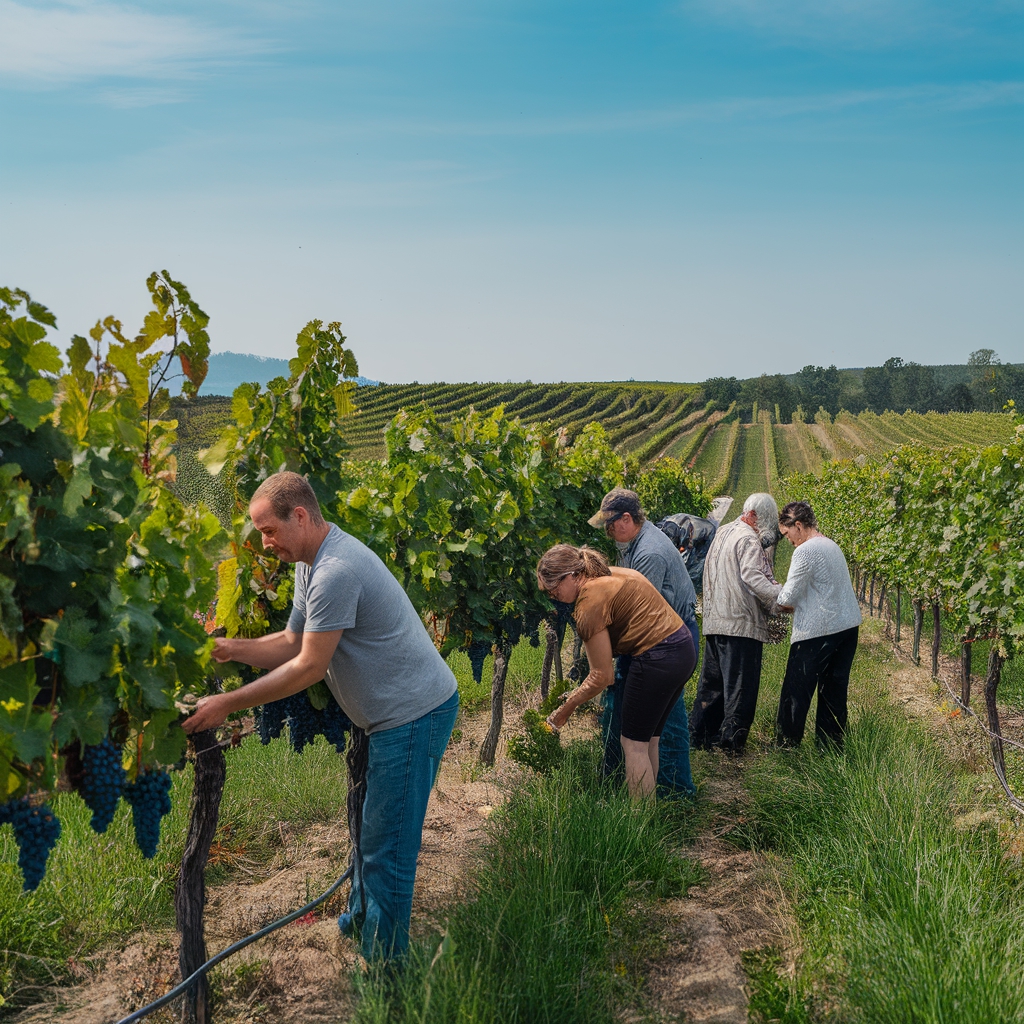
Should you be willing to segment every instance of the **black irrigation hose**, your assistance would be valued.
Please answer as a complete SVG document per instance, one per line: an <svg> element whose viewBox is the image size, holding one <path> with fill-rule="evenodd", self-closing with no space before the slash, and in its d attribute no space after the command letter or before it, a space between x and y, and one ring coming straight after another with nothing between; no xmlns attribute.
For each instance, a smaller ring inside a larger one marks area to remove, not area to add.
<svg viewBox="0 0 1024 1024"><path fill-rule="evenodd" d="M352 877L354 865L350 865L342 875L321 895L307 904L226 948L203 964L191 975L164 995L120 1020L116 1024L132 1024L167 1004L184 993L204 974L229 956L270 933L303 916L325 901L337 891L344 882Z"/></svg>

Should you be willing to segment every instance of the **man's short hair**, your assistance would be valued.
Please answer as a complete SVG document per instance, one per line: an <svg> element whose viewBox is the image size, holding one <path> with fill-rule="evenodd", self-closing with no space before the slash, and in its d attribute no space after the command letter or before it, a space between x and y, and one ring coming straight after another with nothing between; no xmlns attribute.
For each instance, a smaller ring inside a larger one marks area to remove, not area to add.
<svg viewBox="0 0 1024 1024"><path fill-rule="evenodd" d="M598 528L604 528L624 515L629 514L634 523L641 524L646 520L638 495L634 491L623 488L615 488L604 496L601 503L600 510L588 520L589 524Z"/></svg>
<svg viewBox="0 0 1024 1024"><path fill-rule="evenodd" d="M315 494L307 479L298 473L287 471L281 471L270 476L260 484L250 500L250 506L258 499L268 501L276 517L283 522L290 519L295 509L301 507L306 510L313 525L318 526L324 525L324 520Z"/></svg>

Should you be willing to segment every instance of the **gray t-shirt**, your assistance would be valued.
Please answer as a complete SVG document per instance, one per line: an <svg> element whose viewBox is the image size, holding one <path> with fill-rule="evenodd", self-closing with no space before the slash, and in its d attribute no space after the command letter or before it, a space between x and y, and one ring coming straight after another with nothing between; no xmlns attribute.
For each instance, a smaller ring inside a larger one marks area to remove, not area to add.
<svg viewBox="0 0 1024 1024"><path fill-rule="evenodd" d="M681 554L665 533L650 521L646 519L637 535L624 548L619 550L618 563L621 567L633 569L640 572L650 581L688 626L696 621L696 597L694 587Z"/></svg>
<svg viewBox="0 0 1024 1024"><path fill-rule="evenodd" d="M287 628L294 633L344 630L324 680L347 715L368 734L399 727L423 716L450 698L458 688L455 677L435 647L405 591L377 555L361 542L332 524L312 564L296 563L295 596Z"/></svg>

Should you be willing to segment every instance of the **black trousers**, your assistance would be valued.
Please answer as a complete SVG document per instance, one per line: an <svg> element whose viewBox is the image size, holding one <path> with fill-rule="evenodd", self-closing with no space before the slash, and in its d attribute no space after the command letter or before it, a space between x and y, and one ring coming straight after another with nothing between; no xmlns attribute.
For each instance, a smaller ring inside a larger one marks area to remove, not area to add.
<svg viewBox="0 0 1024 1024"><path fill-rule="evenodd" d="M857 647L859 627L854 627L840 632L793 643L791 647L781 693L777 722L777 742L788 747L801 744L811 700L817 690L818 695L815 727L816 741L841 745L847 722L847 698L850 673Z"/></svg>
<svg viewBox="0 0 1024 1024"><path fill-rule="evenodd" d="M764 643L750 638L708 634L705 638L704 662L691 714L690 725L691 748L707 749L716 746L735 751L743 750L754 717L759 689Z"/></svg>

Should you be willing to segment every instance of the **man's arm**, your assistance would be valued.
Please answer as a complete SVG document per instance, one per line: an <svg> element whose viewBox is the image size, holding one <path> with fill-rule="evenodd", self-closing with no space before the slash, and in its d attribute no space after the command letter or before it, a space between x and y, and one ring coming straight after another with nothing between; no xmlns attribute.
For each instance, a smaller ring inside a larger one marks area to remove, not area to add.
<svg viewBox="0 0 1024 1024"><path fill-rule="evenodd" d="M781 588L779 584L773 583L763 571L760 544L755 534L751 533L750 539L744 538L738 546L737 554L742 582L754 595L765 610L770 614L777 611L776 601Z"/></svg>
<svg viewBox="0 0 1024 1024"><path fill-rule="evenodd" d="M575 709L611 685L614 680L614 674L610 636L606 628L593 635L584 644L590 668L588 675L581 685L570 694L565 703L549 716L548 723L553 727L560 730Z"/></svg>
<svg viewBox="0 0 1024 1024"><path fill-rule="evenodd" d="M229 714L284 698L307 688L323 679L343 632L343 630L316 633L305 632L300 636L301 647L295 656L253 682L230 692L212 695L200 699L194 713L181 725L187 733L219 727Z"/></svg>
<svg viewBox="0 0 1024 1024"><path fill-rule="evenodd" d="M253 639L235 638L217 638L212 655L215 661L220 662L236 661L253 667L265 669L274 669L297 656L302 646L302 634L286 630Z"/></svg>

